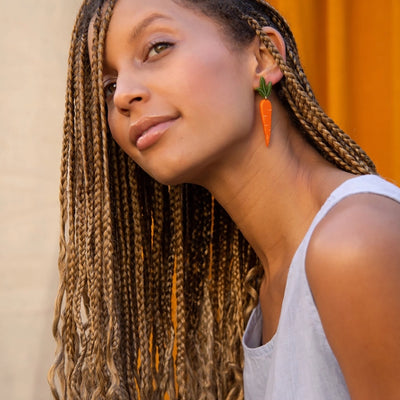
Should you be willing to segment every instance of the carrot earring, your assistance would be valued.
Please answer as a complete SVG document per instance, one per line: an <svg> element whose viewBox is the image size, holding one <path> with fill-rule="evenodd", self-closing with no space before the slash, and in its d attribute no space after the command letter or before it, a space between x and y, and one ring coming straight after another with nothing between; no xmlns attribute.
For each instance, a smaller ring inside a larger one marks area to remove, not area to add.
<svg viewBox="0 0 400 400"><path fill-rule="evenodd" d="M270 81L267 85L263 76L260 79L260 86L256 89L263 98L260 103L260 110L266 144L267 148L269 145L271 133L271 126L272 106L270 100L267 98L270 96L272 89L272 84Z"/></svg>

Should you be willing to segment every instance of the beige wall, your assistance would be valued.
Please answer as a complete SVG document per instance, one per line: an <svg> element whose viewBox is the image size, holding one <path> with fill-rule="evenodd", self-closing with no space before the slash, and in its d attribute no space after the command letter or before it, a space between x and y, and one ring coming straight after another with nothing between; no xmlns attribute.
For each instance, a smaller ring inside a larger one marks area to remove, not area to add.
<svg viewBox="0 0 400 400"><path fill-rule="evenodd" d="M81 0L32 0L10 1L1 0L0 27L0 231L0 398L10 400L51 399L46 379L47 370L52 361L55 347L51 334L51 324L53 313L53 305L58 283L57 261L58 239L58 188L60 149L68 46L74 18Z"/></svg>

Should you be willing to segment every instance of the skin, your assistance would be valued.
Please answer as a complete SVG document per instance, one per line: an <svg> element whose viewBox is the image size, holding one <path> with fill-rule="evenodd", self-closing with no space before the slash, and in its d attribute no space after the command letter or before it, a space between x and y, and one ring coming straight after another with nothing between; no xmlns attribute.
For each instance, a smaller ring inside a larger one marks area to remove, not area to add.
<svg viewBox="0 0 400 400"><path fill-rule="evenodd" d="M324 160L300 135L277 98L272 94L272 130L270 146L266 148L258 108L261 99L255 91L261 75L274 84L283 77L273 59L257 37L246 47L238 49L224 36L216 23L203 15L180 6L170 0L119 0L115 8L106 41L104 84L107 97L109 125L115 141L147 172L162 183L173 184L188 182L202 185L210 191L231 216L260 258L269 279L263 281L260 290L260 301L263 317L263 341L267 342L276 332L290 262L313 218L332 191L352 175L339 170ZM343 371L352 399L400 399L400 290L400 204L377 195L356 195L344 200L332 210L317 228L311 240L306 265L308 279L328 339ZM167 128L154 144L143 149L130 137L129 129L143 119L158 116L172 117ZM265 29L281 53L285 56L285 45L279 33L269 27ZM156 12L162 16L152 20L133 40L131 31ZM154 42L169 43L154 46Z"/></svg>

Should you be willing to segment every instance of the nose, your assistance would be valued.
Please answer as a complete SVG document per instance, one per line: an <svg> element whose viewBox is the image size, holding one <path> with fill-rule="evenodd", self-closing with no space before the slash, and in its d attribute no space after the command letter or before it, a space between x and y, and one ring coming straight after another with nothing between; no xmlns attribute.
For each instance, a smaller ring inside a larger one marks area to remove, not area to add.
<svg viewBox="0 0 400 400"><path fill-rule="evenodd" d="M121 113L126 114L130 114L133 108L139 104L144 102L148 100L149 96L149 92L146 86L140 83L132 77L128 76L119 76L117 80L116 85L114 96L114 103L116 107Z"/></svg>

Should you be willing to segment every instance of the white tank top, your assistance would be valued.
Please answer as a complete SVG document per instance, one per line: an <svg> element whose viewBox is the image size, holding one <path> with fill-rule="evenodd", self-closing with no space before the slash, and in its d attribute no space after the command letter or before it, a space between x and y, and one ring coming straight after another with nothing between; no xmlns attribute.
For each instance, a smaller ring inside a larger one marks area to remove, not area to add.
<svg viewBox="0 0 400 400"><path fill-rule="evenodd" d="M305 268L306 253L311 236L316 226L332 207L347 196L359 193L371 193L383 195L400 202L400 189L375 175L353 177L334 190L315 217L309 229L293 257L288 274L278 327L276 333L268 343L262 345L262 317L259 305L253 310L243 337L244 359L244 369L243 373L245 400L345 400L350 398L344 378L339 365L326 338L314 300L308 283Z"/></svg>

